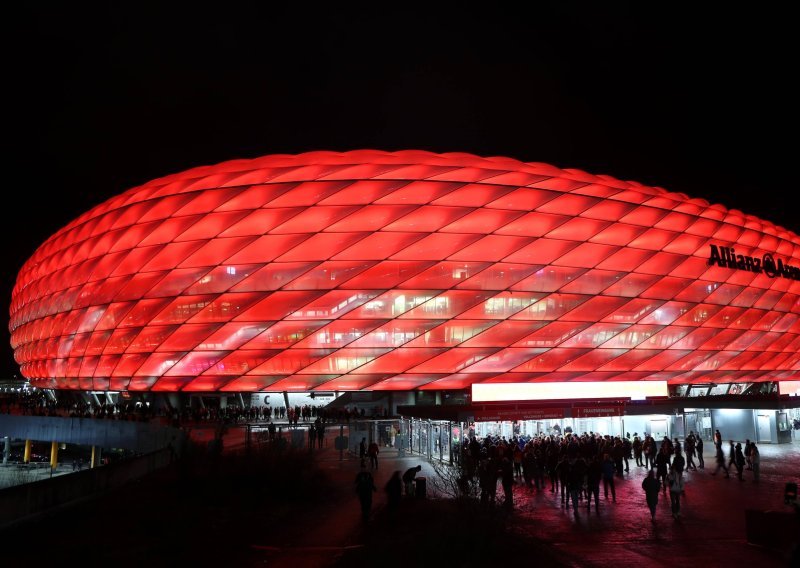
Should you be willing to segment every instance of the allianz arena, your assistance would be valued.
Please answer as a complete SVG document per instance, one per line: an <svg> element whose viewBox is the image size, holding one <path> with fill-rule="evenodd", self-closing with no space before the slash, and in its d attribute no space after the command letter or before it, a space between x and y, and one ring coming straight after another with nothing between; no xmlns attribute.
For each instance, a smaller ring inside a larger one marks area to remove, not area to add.
<svg viewBox="0 0 800 568"><path fill-rule="evenodd" d="M33 386L50 389L135 392L460 391L481 386L487 401L506 385L574 385L577 389L611 383L680 385L797 384L800 369L800 236L764 220L699 199L602 175L503 158L415 151L387 152L366 150L342 153L318 152L230 161L161 178L131 189L93 208L50 237L21 268L12 296L10 324L15 358Z"/></svg>

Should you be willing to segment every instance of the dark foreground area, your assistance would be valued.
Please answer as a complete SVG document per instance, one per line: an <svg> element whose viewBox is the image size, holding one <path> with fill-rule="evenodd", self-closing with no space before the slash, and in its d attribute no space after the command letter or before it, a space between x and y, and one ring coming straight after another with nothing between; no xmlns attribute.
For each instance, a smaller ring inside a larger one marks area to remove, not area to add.
<svg viewBox="0 0 800 568"><path fill-rule="evenodd" d="M687 493L680 522L670 518L668 496L661 496L656 522L651 523L640 488L645 469L633 466L617 484L617 502L601 497L600 508L587 513L582 502L577 515L563 507L557 494L516 485L512 510L499 505L488 509L447 499L403 498L395 515L387 510L384 487L392 472L421 464L429 482L429 494L436 492L431 465L414 457L399 458L391 449L384 451L374 475L377 488L370 522L362 523L353 484L360 463L328 448L313 451L263 451L215 456L197 448L165 470L112 492L0 533L6 545L2 564L40 566L64 563L86 566L448 566L491 566L517 562L547 566L619 566L633 563L660 566L690 565L697 562L728 565L789 566L792 561L787 551L749 545L745 538L745 509L789 511L781 502L783 483L800 473L800 453L794 445L768 448L760 483L712 476L709 469L687 474Z"/></svg>

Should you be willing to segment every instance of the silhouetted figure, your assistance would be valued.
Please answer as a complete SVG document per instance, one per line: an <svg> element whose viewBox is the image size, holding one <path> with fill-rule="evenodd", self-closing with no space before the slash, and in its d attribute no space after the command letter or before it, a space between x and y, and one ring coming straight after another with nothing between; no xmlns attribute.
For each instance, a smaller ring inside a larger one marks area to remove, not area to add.
<svg viewBox="0 0 800 568"><path fill-rule="evenodd" d="M421 465L417 465L417 466L410 468L403 474L402 478L402 482L404 483L407 496L414 496L414 482L416 474L422 469Z"/></svg>
<svg viewBox="0 0 800 568"><path fill-rule="evenodd" d="M651 520L655 522L655 517L661 485L659 481L655 476L655 472L651 468L648 472L647 476L642 483L642 488L645 492L647 504L651 514Z"/></svg>
<svg viewBox="0 0 800 568"><path fill-rule="evenodd" d="M357 475L355 480L356 490L360 503L363 521L368 522L372 504L372 495L377 489L374 484L374 480L371 473L366 468L366 464L362 461L361 466L361 470Z"/></svg>
<svg viewBox="0 0 800 568"><path fill-rule="evenodd" d="M399 469L392 474L385 487L387 495L387 501L389 514L394 518L396 516L402 494L402 483Z"/></svg>

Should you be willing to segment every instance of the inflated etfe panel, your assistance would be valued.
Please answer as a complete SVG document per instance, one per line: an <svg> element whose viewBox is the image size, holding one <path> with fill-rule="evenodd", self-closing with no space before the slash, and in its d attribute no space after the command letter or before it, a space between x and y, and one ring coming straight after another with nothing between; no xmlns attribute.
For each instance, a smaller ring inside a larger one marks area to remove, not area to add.
<svg viewBox="0 0 800 568"><path fill-rule="evenodd" d="M233 161L172 175L132 189L92 209L49 238L20 270L12 298L10 327L16 359L34 386L65 389L184 391L227 391L463 389L476 382L666 380L672 383L763 381L796 378L800 369L800 238L791 232L741 212L641 184L510 159L408 151L390 153L368 150L343 153L319 152Z"/></svg>

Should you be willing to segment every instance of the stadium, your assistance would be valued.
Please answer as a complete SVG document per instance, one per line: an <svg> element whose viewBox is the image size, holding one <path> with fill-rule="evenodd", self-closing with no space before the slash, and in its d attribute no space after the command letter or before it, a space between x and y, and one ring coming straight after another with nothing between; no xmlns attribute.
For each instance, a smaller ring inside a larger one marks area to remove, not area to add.
<svg viewBox="0 0 800 568"><path fill-rule="evenodd" d="M457 421L560 421L567 419L688 414L695 405L697 431L716 408L734 427L756 432L763 412L772 441L779 441L797 400L800 361L800 236L762 219L664 189L539 163L455 153L361 151L269 156L197 168L144 183L98 205L52 235L21 268L12 296L9 321L15 358L32 386L54 392L135 397L147 402L236 397L245 405L266 394L316 393L338 404L381 404L390 413Z"/></svg>

